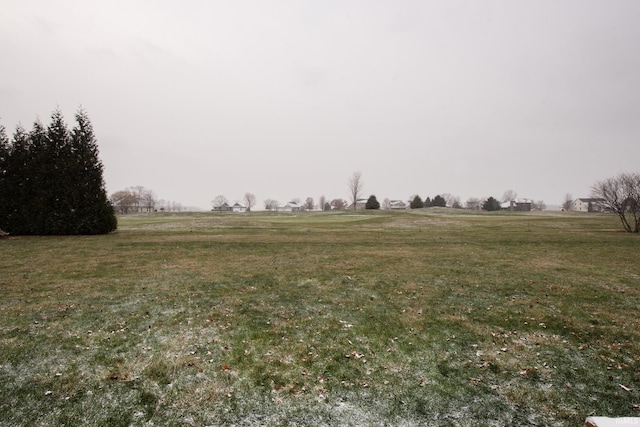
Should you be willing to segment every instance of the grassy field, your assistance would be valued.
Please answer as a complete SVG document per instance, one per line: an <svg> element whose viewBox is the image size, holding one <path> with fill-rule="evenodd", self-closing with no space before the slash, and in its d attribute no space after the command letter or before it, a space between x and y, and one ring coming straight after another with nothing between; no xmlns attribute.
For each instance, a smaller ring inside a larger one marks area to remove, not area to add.
<svg viewBox="0 0 640 427"><path fill-rule="evenodd" d="M475 214L428 209L409 213L374 212L314 213L290 215L259 213L244 215L162 214L121 217L118 232L105 236L69 237L17 237L0 241L0 426L27 425L269 425L581 426L587 416L639 416L640 396L640 237L622 232L614 216L583 214Z"/></svg>

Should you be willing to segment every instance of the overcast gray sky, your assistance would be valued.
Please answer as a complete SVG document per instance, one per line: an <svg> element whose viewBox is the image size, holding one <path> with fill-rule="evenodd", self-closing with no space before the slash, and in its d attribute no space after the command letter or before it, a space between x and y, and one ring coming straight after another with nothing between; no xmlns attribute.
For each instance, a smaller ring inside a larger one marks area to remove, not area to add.
<svg viewBox="0 0 640 427"><path fill-rule="evenodd" d="M294 198L348 198L347 182L354 171L361 171L365 195L376 194L378 201L450 193L461 198L499 196L509 189L524 197L560 205L566 193L584 198L595 181L626 171L637 171L640 151L640 0L470 1L294 1L22 0L0 0L0 119L11 135L19 122L28 130L37 117L47 125L52 111L59 106L70 126L79 105L88 112L98 139L108 193L138 184L154 190L160 198L207 209L215 195L241 200L246 192L255 193L260 208L267 197L283 203Z"/></svg>

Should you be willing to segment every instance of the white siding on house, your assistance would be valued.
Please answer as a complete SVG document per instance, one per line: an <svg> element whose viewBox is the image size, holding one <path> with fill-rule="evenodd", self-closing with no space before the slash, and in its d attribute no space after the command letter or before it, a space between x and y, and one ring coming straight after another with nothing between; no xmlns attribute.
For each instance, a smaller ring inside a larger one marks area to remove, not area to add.
<svg viewBox="0 0 640 427"><path fill-rule="evenodd" d="M600 212L604 211L604 199L584 198L579 198L573 201L571 209L578 212Z"/></svg>
<svg viewBox="0 0 640 427"><path fill-rule="evenodd" d="M236 202L231 206L231 210L234 212L239 213L243 213L247 211L247 210L246 206L238 202Z"/></svg>
<svg viewBox="0 0 640 427"><path fill-rule="evenodd" d="M408 205L408 204L403 201L399 200L392 200L390 201L389 202L389 209L394 210L406 210Z"/></svg>
<svg viewBox="0 0 640 427"><path fill-rule="evenodd" d="M302 206L299 204L295 202L289 202L283 206L278 207L276 211L287 212L296 212L304 210Z"/></svg>

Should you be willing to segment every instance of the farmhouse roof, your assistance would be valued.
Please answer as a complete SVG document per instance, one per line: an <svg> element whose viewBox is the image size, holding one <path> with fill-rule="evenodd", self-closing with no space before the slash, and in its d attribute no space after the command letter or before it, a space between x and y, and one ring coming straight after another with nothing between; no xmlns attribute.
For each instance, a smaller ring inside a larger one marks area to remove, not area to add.
<svg viewBox="0 0 640 427"><path fill-rule="evenodd" d="M517 198L510 201L501 202L501 205L500 203L502 209L506 209L511 208L512 202L514 206L525 204L532 204L532 200L531 199L521 198Z"/></svg>
<svg viewBox="0 0 640 427"><path fill-rule="evenodd" d="M584 203L587 203L592 202L590 203L596 202L600 203L605 202L605 199L601 198L580 198L577 200L579 200Z"/></svg>

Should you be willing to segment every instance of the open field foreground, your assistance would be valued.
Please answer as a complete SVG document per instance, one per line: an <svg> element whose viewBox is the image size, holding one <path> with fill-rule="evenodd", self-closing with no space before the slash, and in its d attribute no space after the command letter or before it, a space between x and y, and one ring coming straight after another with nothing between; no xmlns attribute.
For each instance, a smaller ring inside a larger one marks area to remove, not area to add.
<svg viewBox="0 0 640 427"><path fill-rule="evenodd" d="M110 235L83 237L16 237L0 241L0 425L135 425L286 425L581 426L587 416L639 416L640 390L640 236L623 233L615 216L583 214L472 214L430 209L407 213L385 212L219 215L209 213L120 217L119 231Z"/></svg>

